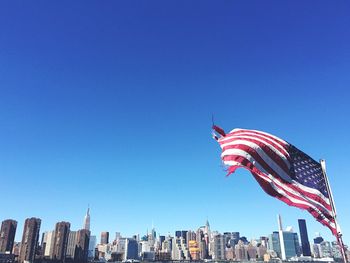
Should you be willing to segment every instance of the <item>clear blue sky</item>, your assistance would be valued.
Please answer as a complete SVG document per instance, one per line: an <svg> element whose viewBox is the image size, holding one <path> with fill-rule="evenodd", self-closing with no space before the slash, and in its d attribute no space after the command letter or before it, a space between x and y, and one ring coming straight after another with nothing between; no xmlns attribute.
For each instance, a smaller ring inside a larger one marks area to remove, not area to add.
<svg viewBox="0 0 350 263"><path fill-rule="evenodd" d="M72 223L72 230L81 227L86 208L90 203L92 232L98 235L100 231L121 232L126 236L136 233L144 234L153 221L158 232L164 234L179 229L197 229L208 218L212 228L221 231L239 231L248 238L266 235L277 229L276 214L282 213L285 226L292 225L297 231L297 218L306 218L311 239L317 231L330 240L330 231L315 221L307 212L291 207L266 195L248 172L241 169L227 179L221 166L219 145L211 138L211 114L215 115L216 122L227 130L237 127L263 130L284 138L317 159L325 157L346 243L350 243L350 217L348 188L350 183L349 152L350 44L350 3L345 1L224 1L148 1L3 1L0 5L0 157L1 201L0 219L13 218L19 221L17 240L21 237L24 218L34 216L42 218L42 230L52 230L57 221L66 220Z"/></svg>

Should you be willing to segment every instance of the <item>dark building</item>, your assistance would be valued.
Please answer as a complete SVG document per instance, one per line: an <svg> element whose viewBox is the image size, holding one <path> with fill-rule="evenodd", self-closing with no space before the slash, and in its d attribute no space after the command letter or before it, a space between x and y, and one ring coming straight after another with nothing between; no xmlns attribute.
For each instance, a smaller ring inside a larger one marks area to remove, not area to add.
<svg viewBox="0 0 350 263"><path fill-rule="evenodd" d="M232 232L232 237L231 238L234 242L235 246L237 244L240 239L240 233L238 232Z"/></svg>
<svg viewBox="0 0 350 263"><path fill-rule="evenodd" d="M78 231L77 230L76 245L74 259L75 263L76 262L82 263L87 262L88 258L88 254L90 235L90 231L86 229L82 229Z"/></svg>
<svg viewBox="0 0 350 263"><path fill-rule="evenodd" d="M131 259L137 260L138 258L138 242L134 239L132 239L128 238L127 240L126 238L126 243L125 258L126 260Z"/></svg>
<svg viewBox="0 0 350 263"><path fill-rule="evenodd" d="M23 263L25 261L34 262L36 252L38 243L40 227L41 223L41 219L37 218L27 218L25 221L21 245L19 259L18 258L19 263Z"/></svg>
<svg viewBox="0 0 350 263"><path fill-rule="evenodd" d="M188 231L186 231L182 230L181 233L181 237L185 240L185 244L187 241L187 235Z"/></svg>
<svg viewBox="0 0 350 263"><path fill-rule="evenodd" d="M175 237L180 238L181 236L181 231L175 231Z"/></svg>
<svg viewBox="0 0 350 263"><path fill-rule="evenodd" d="M302 254L305 256L311 256L311 252L310 245L308 237L307 229L306 225L306 221L304 219L300 219L298 220L300 235L302 250Z"/></svg>
<svg viewBox="0 0 350 263"><path fill-rule="evenodd" d="M314 244L320 244L325 240L320 236L315 238L314 239Z"/></svg>
<svg viewBox="0 0 350 263"><path fill-rule="evenodd" d="M101 237L100 244L108 244L109 242L109 232L101 232Z"/></svg>
<svg viewBox="0 0 350 263"><path fill-rule="evenodd" d="M165 236L160 235L159 237L160 245L161 247L162 245L162 244L165 240Z"/></svg>
<svg viewBox="0 0 350 263"><path fill-rule="evenodd" d="M1 252L4 253L8 252L11 254L13 249L14 241L17 225L17 221L9 219L8 220L4 220L1 225L0 236L0 254Z"/></svg>
<svg viewBox="0 0 350 263"><path fill-rule="evenodd" d="M58 222L57 224L56 222L55 232L53 242L53 250L52 254L51 259L56 260L63 262L65 261L66 256L67 246L70 229L70 223L68 222Z"/></svg>
<svg viewBox="0 0 350 263"><path fill-rule="evenodd" d="M14 263L15 261L15 256L14 254L0 253L0 263Z"/></svg>
<svg viewBox="0 0 350 263"><path fill-rule="evenodd" d="M245 244L247 245L249 242L245 236L243 236L238 239L240 240Z"/></svg>

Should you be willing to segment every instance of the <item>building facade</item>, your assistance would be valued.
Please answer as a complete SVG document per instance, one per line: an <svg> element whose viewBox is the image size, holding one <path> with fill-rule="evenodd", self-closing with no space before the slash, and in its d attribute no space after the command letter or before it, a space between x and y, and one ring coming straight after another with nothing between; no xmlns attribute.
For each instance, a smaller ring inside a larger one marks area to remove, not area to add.
<svg viewBox="0 0 350 263"><path fill-rule="evenodd" d="M79 263L83 263L87 262L88 258L88 254L90 235L90 231L86 229L82 229L77 231L76 245L75 250L74 261Z"/></svg>
<svg viewBox="0 0 350 263"><path fill-rule="evenodd" d="M302 251L303 256L311 256L311 252L307 229L306 222L304 219L299 219L298 222L300 235Z"/></svg>
<svg viewBox="0 0 350 263"><path fill-rule="evenodd" d="M1 225L0 236L0 253L7 253L12 254L17 225L17 221L10 219L6 219L8 220L4 220Z"/></svg>
<svg viewBox="0 0 350 263"><path fill-rule="evenodd" d="M66 256L67 259L74 259L75 252L75 248L77 243L77 231L70 231L68 237L67 245Z"/></svg>
<svg viewBox="0 0 350 263"><path fill-rule="evenodd" d="M109 242L109 232L101 232L101 235L100 244L108 244Z"/></svg>
<svg viewBox="0 0 350 263"><path fill-rule="evenodd" d="M63 262L65 261L66 255L67 246L70 229L70 223L68 222L58 222L56 224L54 237L53 248L53 252L51 258L51 259L56 260Z"/></svg>
<svg viewBox="0 0 350 263"><path fill-rule="evenodd" d="M19 259L19 263L28 262L32 263L34 261L36 253L38 243L40 227L41 225L41 219L37 218L26 218L23 232L21 245Z"/></svg>
<svg viewBox="0 0 350 263"><path fill-rule="evenodd" d="M53 253L53 247L54 241L55 231L47 231L43 233L42 238L41 246L42 252L42 257L48 259L46 258L51 258Z"/></svg>

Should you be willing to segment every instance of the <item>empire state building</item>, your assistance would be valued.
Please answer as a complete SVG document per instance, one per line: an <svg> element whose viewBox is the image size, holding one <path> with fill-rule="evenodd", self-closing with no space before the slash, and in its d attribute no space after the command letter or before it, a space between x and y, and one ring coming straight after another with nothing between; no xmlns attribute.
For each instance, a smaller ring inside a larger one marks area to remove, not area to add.
<svg viewBox="0 0 350 263"><path fill-rule="evenodd" d="M87 211L87 212L84 218L84 220L83 229L91 231L90 230L90 214L89 207Z"/></svg>

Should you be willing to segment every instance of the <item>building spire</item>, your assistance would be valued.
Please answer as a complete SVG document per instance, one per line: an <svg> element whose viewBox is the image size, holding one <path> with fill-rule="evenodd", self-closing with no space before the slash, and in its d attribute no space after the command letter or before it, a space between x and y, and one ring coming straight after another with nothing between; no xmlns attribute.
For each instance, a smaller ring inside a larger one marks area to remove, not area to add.
<svg viewBox="0 0 350 263"><path fill-rule="evenodd" d="M90 208L88 204L88 208L85 216L84 219L83 229L91 231L90 230Z"/></svg>
<svg viewBox="0 0 350 263"><path fill-rule="evenodd" d="M285 244L284 239L282 223L282 219L280 214L279 213L277 217L279 230L278 233L279 231L279 237L281 252L281 258L282 260L286 260L287 259L286 256Z"/></svg>

